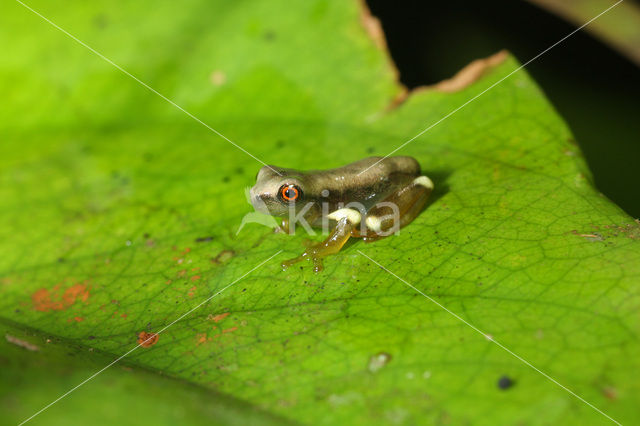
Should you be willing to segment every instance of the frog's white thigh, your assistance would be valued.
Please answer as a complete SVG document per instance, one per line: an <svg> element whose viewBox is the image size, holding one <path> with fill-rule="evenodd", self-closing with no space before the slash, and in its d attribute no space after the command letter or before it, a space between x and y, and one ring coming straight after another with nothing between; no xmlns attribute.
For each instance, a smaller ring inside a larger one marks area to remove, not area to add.
<svg viewBox="0 0 640 426"><path fill-rule="evenodd" d="M335 211L329 214L328 217L333 220L338 221L341 219L346 217L349 222L353 225L358 225L361 220L361 216L360 212L354 209L348 208L343 208Z"/></svg>
<svg viewBox="0 0 640 426"><path fill-rule="evenodd" d="M415 178L413 182L415 184L417 184L423 186L428 189L433 190L434 186L433 181L432 183L431 179L426 176L420 176L416 178Z"/></svg>
<svg viewBox="0 0 640 426"><path fill-rule="evenodd" d="M381 231L381 227L382 223L381 219L376 216L370 215L366 217L365 222L367 228L375 232L376 233L380 233Z"/></svg>

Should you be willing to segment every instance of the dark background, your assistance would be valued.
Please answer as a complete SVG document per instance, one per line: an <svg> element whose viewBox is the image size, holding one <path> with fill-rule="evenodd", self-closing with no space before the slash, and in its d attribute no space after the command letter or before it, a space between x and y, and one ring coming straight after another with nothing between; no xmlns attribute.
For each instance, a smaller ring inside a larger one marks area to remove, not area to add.
<svg viewBox="0 0 640 426"><path fill-rule="evenodd" d="M571 128L585 155L599 190L634 217L640 217L640 68L583 29L530 64L526 68ZM450 77L472 60L488 56L502 49L508 49L523 64L573 31L576 26L546 11L524 1L504 0L428 2L414 1L366 0L372 13L381 20L391 55L400 71L401 81L410 88L431 84Z"/></svg>

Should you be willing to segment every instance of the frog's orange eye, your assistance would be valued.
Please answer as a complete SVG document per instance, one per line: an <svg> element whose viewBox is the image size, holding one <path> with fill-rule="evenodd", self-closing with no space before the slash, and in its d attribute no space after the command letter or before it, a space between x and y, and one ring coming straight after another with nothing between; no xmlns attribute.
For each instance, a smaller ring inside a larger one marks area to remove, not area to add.
<svg viewBox="0 0 640 426"><path fill-rule="evenodd" d="M280 194L283 200L290 202L292 202L298 199L301 193L300 189L297 186L293 185L283 185L280 190Z"/></svg>

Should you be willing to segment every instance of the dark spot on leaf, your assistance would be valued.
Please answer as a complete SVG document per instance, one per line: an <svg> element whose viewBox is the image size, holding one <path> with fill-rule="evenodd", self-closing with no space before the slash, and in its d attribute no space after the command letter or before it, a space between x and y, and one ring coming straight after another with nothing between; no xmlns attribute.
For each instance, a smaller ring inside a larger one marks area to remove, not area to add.
<svg viewBox="0 0 640 426"><path fill-rule="evenodd" d="M510 388L515 384L514 380L509 377L505 375L501 377L500 377L497 383L499 389L504 390L506 390Z"/></svg>
<svg viewBox="0 0 640 426"><path fill-rule="evenodd" d="M374 147L371 147L367 148L366 152L369 154L371 154L375 152L375 148Z"/></svg>
<svg viewBox="0 0 640 426"><path fill-rule="evenodd" d="M267 31L263 34L263 38L267 41L271 41L275 39L276 37L276 33L272 31Z"/></svg>
<svg viewBox="0 0 640 426"><path fill-rule="evenodd" d="M222 178L222 182L224 183L228 183L230 180L231 179L227 176L225 176Z"/></svg>
<svg viewBox="0 0 640 426"><path fill-rule="evenodd" d="M195 242L198 243L212 241L213 239L213 237L212 236L208 236L206 237L199 237L195 239Z"/></svg>
<svg viewBox="0 0 640 426"><path fill-rule="evenodd" d="M108 20L105 14L98 14L100 15L96 15L93 19L93 22L94 26L100 29L105 29L108 25Z"/></svg>
<svg viewBox="0 0 640 426"><path fill-rule="evenodd" d="M238 174L242 174L244 173L244 169L241 167L237 167L235 170L236 173Z"/></svg>

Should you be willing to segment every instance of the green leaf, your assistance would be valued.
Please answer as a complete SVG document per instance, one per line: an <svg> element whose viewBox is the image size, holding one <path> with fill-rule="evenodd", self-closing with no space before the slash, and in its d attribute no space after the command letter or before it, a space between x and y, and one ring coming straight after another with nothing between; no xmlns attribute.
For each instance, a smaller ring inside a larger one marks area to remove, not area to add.
<svg viewBox="0 0 640 426"><path fill-rule="evenodd" d="M137 425L142 423L166 425L184 424L197 425L226 424L284 424L284 419L271 416L247 404L208 389L139 369L116 365L95 377L86 392L78 392L60 404L56 403L39 415L36 421L42 424L55 425L83 424L90 420L102 424ZM113 355L103 353L54 337L44 337L3 324L2 329L4 336L0 341L2 367L0 377L3 385L0 394L0 402L5 424L18 424L34 413L45 401L53 403L53 397L61 396L113 361Z"/></svg>
<svg viewBox="0 0 640 426"><path fill-rule="evenodd" d="M220 291L225 290L161 333L155 345L134 351L120 362L135 368L140 383L168 380L149 377L149 370L181 381L175 403L197 418L198 403L186 404L188 384L199 385L197 401L210 400L225 413L245 403L275 417L303 423L557 423L606 423L605 417L366 258L360 251L623 424L635 418L638 407L640 226L593 188L591 177L568 130L524 70L516 72L397 152L416 157L437 187L428 208L398 235L372 244L355 242L325 261L325 271L317 276L308 265L281 272L279 261L300 254L305 235L279 235L258 224L248 224L236 235L243 216L251 211L242 191L253 182L259 163L17 3L8 2L0 19L4 53L0 59L4 99L0 109L1 319L6 326L36 333L44 355L46 337L95 355L104 365L136 346L140 332L157 332ZM335 167L370 155L384 155L508 75L519 66L510 58L487 70L480 80L455 93L419 89L397 107L392 101L402 93L386 54L377 48L364 29L357 1L285 1L137 3L133 6L101 1L58 8L38 0L30 6L268 164L306 169ZM57 403L47 419L58 422L81 401L99 407L111 402L86 396L104 384L96 378ZM59 396L22 389L12 416L23 420ZM81 422L108 423L99 409L84 413ZM11 380L3 380L3 406L11 405ZM153 396L136 385L141 407L148 407ZM503 376L514 383L504 390L497 385ZM280 250L285 251L259 268L251 270ZM86 363L76 370L89 374Z"/></svg>

